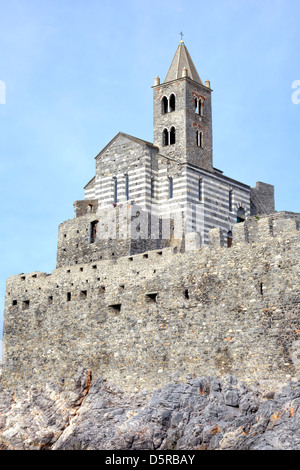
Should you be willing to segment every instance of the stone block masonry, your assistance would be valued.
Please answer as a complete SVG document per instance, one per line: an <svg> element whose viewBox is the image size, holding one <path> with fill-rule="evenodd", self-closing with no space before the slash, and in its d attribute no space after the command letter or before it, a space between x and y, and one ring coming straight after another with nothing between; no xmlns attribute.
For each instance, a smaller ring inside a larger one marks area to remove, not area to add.
<svg viewBox="0 0 300 470"><path fill-rule="evenodd" d="M299 259L300 237L295 218L286 219L287 214L259 219L254 217L234 226L232 247L224 246L221 228L210 231L208 245L185 253L169 248L113 259L61 267L48 274L38 272L13 276L7 280L4 325L5 350L2 381L8 387L24 386L37 382L41 383L64 376L66 384L73 377L78 369L84 367L92 371L94 377L105 377L125 390L154 389L168 383L176 373L181 379L188 374L223 376L230 373L249 383L257 381L267 390L299 376L300 358L300 263Z"/></svg>

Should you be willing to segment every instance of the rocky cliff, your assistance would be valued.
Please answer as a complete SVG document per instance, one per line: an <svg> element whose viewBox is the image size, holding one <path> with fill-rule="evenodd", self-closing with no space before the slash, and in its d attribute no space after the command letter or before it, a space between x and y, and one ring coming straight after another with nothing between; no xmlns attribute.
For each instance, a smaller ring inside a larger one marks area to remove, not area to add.
<svg viewBox="0 0 300 470"><path fill-rule="evenodd" d="M127 394L104 379L93 380L90 371L83 370L75 377L71 388L65 389L63 384L48 384L39 389L33 386L25 391L17 390L0 389L0 448L7 450L32 450L36 449L63 450L235 450L300 450L300 381L292 381L278 392L264 394L258 384L246 385L230 375L225 376L222 380L211 377L187 377L184 382L175 380L150 395L145 391Z"/></svg>

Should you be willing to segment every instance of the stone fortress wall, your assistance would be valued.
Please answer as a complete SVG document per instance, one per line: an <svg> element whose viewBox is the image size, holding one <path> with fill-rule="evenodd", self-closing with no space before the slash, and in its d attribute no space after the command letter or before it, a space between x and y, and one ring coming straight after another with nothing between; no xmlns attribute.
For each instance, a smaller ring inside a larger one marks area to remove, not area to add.
<svg viewBox="0 0 300 470"><path fill-rule="evenodd" d="M93 377L104 377L128 390L157 388L173 379L184 377L188 374L223 376L230 373L250 383L258 381L267 389L299 376L300 360L300 268L299 251L300 247L299 214L279 213L263 217L249 217L245 223L233 225L233 245L229 248L225 246L222 230L217 228L210 231L210 244L198 249L194 238L187 240L185 253L168 247L131 256L61 266L49 274L38 272L13 276L7 282L5 306L3 384L11 387L24 386L65 377L66 384L82 366L92 371Z"/></svg>

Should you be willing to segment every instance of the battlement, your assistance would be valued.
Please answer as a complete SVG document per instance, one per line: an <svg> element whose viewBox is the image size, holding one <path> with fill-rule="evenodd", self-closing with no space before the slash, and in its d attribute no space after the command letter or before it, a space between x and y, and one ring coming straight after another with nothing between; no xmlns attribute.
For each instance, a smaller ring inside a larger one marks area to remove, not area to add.
<svg viewBox="0 0 300 470"><path fill-rule="evenodd" d="M64 374L67 381L81 365L87 367L95 374L116 380L129 389L147 386L152 388L171 379L174 372L185 374L189 372L222 374L232 372L246 380L261 379L270 382L297 375L298 361L296 354L298 342L300 290L298 281L300 236L296 219L283 219L287 214L277 214L273 217L252 218L234 227L232 246L227 248L219 228L210 231L210 244L194 250L197 241L190 239L191 249L183 253L175 246L120 258L60 267L49 274L38 272L13 276L7 280L4 332L5 351L3 380L8 384L34 381L37 374L39 380Z"/></svg>

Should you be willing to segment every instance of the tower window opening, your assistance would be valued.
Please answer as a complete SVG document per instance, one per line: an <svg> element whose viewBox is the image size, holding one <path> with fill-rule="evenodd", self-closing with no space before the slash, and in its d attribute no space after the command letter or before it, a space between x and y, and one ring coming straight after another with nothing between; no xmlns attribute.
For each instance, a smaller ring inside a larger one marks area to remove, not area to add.
<svg viewBox="0 0 300 470"><path fill-rule="evenodd" d="M169 199L172 199L173 197L173 178L171 177L169 177Z"/></svg>
<svg viewBox="0 0 300 470"><path fill-rule="evenodd" d="M162 144L164 145L162 146L167 146L169 145L168 136L169 138L168 134L168 130L166 129L164 129L163 132L163 137L162 135L163 139L161 140L163 140Z"/></svg>
<svg viewBox="0 0 300 470"><path fill-rule="evenodd" d="M175 111L175 95L173 94L171 94L169 101L169 112L171 112Z"/></svg>
<svg viewBox="0 0 300 470"><path fill-rule="evenodd" d="M68 302L71 301L71 292L68 292L67 295L67 300Z"/></svg>
<svg viewBox="0 0 300 470"><path fill-rule="evenodd" d="M201 97L200 99L195 98L195 113L199 115L200 116L204 115L203 114L203 108L202 104L203 104Z"/></svg>
<svg viewBox="0 0 300 470"><path fill-rule="evenodd" d="M175 144L176 140L176 132L174 127L172 127L170 131L170 145L171 145Z"/></svg>
<svg viewBox="0 0 300 470"><path fill-rule="evenodd" d="M162 114L164 114L168 113L168 101L167 97L164 96L162 99Z"/></svg>
<svg viewBox="0 0 300 470"><path fill-rule="evenodd" d="M203 146L203 133L200 131L196 131L196 143L198 147L202 148Z"/></svg>

